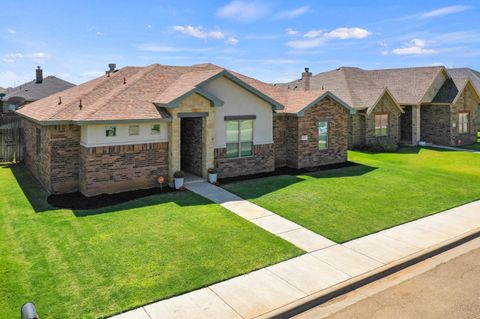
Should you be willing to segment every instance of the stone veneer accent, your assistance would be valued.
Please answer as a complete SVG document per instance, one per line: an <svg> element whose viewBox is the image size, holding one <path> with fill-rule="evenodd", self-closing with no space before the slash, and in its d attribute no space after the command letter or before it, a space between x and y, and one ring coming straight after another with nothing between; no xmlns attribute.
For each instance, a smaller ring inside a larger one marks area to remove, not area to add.
<svg viewBox="0 0 480 319"><path fill-rule="evenodd" d="M237 176L254 174L275 171L275 147L273 143L271 144L266 144L254 145L254 151L253 156L238 158L226 158L226 148L219 148L215 149L215 166L217 169L219 178L224 178Z"/></svg>
<svg viewBox="0 0 480 319"><path fill-rule="evenodd" d="M436 144L446 145L450 145L450 136L451 134L450 129L451 125L450 120L450 105L425 105L420 107L421 113L421 140L424 141Z"/></svg>
<svg viewBox="0 0 480 319"><path fill-rule="evenodd" d="M450 144L453 145L460 145L471 144L477 142L477 134L479 127L479 123L477 123L478 117L477 115L479 111L479 101L476 97L474 91L468 84L461 94L456 103L451 106L451 123L456 123L456 127L451 129ZM459 134L459 112L464 112L467 111L470 113L469 134Z"/></svg>
<svg viewBox="0 0 480 319"><path fill-rule="evenodd" d="M305 111L303 117L298 117L294 115L277 114L274 119L275 163L276 167L288 166L295 168L300 168L311 167L344 162L347 160L348 138L348 123L349 111L327 98ZM329 148L326 150L318 150L318 123L322 120L329 121ZM308 140L302 140L302 136L307 136Z"/></svg>
<svg viewBox="0 0 480 319"><path fill-rule="evenodd" d="M366 115L365 120L366 143L367 145L384 143L395 144L399 143L400 139L400 117L402 113L397 107L392 99L386 94L380 99L380 100L374 108L369 115ZM380 137L375 136L375 113L388 113L389 117L388 130L388 135Z"/></svg>
<svg viewBox="0 0 480 319"><path fill-rule="evenodd" d="M167 177L169 173L168 162L168 143L165 142L161 143L156 143L114 146L96 147L88 147L81 146L79 184L79 188L82 193L87 196L91 196L104 193L114 193L131 190L155 187L159 186L157 179L161 176Z"/></svg>
<svg viewBox="0 0 480 319"><path fill-rule="evenodd" d="M207 178L207 169L214 166L214 146L215 124L215 113L211 101L198 94L195 93L182 100L179 107L170 109L169 110L172 116L172 119L169 125L169 157L168 161L169 165L169 184L173 186L173 175L175 171L181 170L181 120L178 116L179 113L208 113L202 122L202 176L203 178Z"/></svg>
<svg viewBox="0 0 480 319"><path fill-rule="evenodd" d="M479 109L478 104L479 103L472 88L468 85L461 94L455 104L447 105L421 105L421 140L437 144L454 146L475 143L477 140L477 134L479 126L477 122ZM469 134L459 134L459 112L468 111L470 114Z"/></svg>
<svg viewBox="0 0 480 319"><path fill-rule="evenodd" d="M78 190L79 173L80 135L80 127L76 125L61 125L43 126L22 118L24 130L25 152L25 162L26 166L48 192L53 194L73 192ZM41 132L41 145L39 155L36 151L36 131L37 127Z"/></svg>

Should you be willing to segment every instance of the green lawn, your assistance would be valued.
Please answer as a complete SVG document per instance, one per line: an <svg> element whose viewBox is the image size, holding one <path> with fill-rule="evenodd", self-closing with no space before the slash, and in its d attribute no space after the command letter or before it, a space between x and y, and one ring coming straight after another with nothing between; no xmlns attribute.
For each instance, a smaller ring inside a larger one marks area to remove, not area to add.
<svg viewBox="0 0 480 319"><path fill-rule="evenodd" d="M462 148L478 151L480 151L480 132L478 132L477 135L477 143L471 145L461 146Z"/></svg>
<svg viewBox="0 0 480 319"><path fill-rule="evenodd" d="M41 318L94 318L105 316L214 283L301 254L300 250L285 241L268 233L219 206L189 192L163 194L147 197L110 208L91 211L56 210L45 202L46 196L22 166L10 167L3 165L0 169L0 318L18 318L21 304L29 300L35 301Z"/></svg>
<svg viewBox="0 0 480 319"><path fill-rule="evenodd" d="M349 152L349 160L362 165L298 176L279 176L227 184L224 188L333 240L340 243L456 206L475 200L480 199L480 156L474 153L441 151L415 148L404 148L396 153L373 154L358 152Z"/></svg>

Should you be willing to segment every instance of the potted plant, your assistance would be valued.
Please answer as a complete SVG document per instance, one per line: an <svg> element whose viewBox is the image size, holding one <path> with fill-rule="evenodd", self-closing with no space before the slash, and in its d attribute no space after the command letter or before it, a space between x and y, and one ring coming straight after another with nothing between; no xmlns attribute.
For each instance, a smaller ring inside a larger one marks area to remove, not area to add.
<svg viewBox="0 0 480 319"><path fill-rule="evenodd" d="M175 189L179 190L180 189L183 187L185 175L184 172L180 171L176 171L173 175L174 179L174 183Z"/></svg>
<svg viewBox="0 0 480 319"><path fill-rule="evenodd" d="M218 173L216 169L214 168L209 168L207 171L208 175L208 179L210 183L215 184L217 183L218 175Z"/></svg>

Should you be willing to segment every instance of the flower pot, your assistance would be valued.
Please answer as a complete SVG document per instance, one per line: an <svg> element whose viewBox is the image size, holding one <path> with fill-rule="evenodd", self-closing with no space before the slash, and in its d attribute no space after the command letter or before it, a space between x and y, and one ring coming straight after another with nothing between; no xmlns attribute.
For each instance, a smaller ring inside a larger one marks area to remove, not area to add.
<svg viewBox="0 0 480 319"><path fill-rule="evenodd" d="M219 173L208 173L208 179L210 183L215 184L217 182L218 174Z"/></svg>
<svg viewBox="0 0 480 319"><path fill-rule="evenodd" d="M183 187L184 182L184 178L174 178L174 183L175 189L179 190L179 189Z"/></svg>

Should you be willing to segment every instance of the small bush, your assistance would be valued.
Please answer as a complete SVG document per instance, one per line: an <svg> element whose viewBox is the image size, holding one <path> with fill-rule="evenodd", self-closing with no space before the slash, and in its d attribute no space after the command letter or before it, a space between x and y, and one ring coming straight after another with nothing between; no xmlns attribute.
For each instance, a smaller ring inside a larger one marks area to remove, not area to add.
<svg viewBox="0 0 480 319"><path fill-rule="evenodd" d="M376 153L389 153L397 151L399 147L398 144L394 143L371 143L365 147L365 150L369 152Z"/></svg>
<svg viewBox="0 0 480 319"><path fill-rule="evenodd" d="M174 178L184 178L185 176L184 172L182 171L176 171L173 175Z"/></svg>
<svg viewBox="0 0 480 319"><path fill-rule="evenodd" d="M207 173L212 174L216 174L217 173L217 169L215 168L209 168L207 171Z"/></svg>

